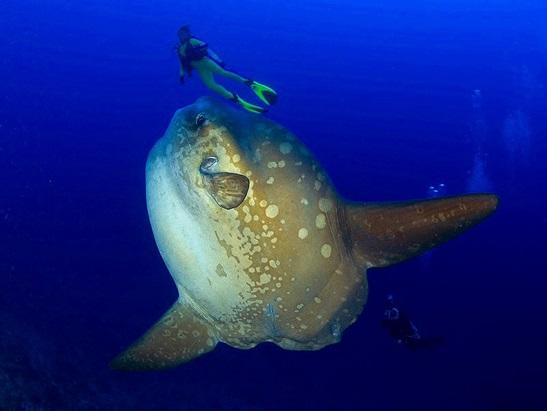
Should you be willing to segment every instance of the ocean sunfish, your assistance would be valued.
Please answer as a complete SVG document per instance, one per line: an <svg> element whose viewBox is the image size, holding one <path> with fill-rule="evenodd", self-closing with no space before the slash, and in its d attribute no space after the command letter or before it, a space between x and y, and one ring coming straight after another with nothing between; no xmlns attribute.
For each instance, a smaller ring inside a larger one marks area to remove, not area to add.
<svg viewBox="0 0 547 411"><path fill-rule="evenodd" d="M112 362L112 368L130 370L160 369L177 366L213 349L219 341L244 350L268 341L290 350L316 350L339 341L344 330L357 319L367 300L367 268L387 266L408 259L452 238L484 219L496 209L498 200L495 195L474 195L413 202L373 204L346 201L337 194L326 173L302 143L282 126L263 117L240 111L211 98L201 98L196 103L177 111L165 134L152 149L146 165L146 193L149 216L157 245L178 289L179 298L163 317L143 336Z"/></svg>

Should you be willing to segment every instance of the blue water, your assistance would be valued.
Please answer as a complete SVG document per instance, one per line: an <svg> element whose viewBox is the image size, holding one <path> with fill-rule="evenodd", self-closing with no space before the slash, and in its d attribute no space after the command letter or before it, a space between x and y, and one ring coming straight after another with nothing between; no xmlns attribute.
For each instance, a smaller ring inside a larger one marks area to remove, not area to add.
<svg viewBox="0 0 547 411"><path fill-rule="evenodd" d="M27 0L3 0L0 6L0 380L0 410L459 410L547 410L546 250L547 159L547 7L543 1L410 1L304 0L290 2L225 0L186 2ZM347 330L341 343L316 352L289 352L267 343L246 352L224 346L176 370L154 373L120 373L109 370L108 361L152 324L176 299L176 290L156 248L149 225L144 195L144 166L148 150L163 133L174 111L208 92L195 76L183 86L178 85L178 61L173 51L178 25L188 23L232 68L277 88L281 100L267 115L295 132L325 166L342 196L358 201L398 200L432 196L441 183L447 195L491 189L501 197L500 210L485 223L427 255L390 268L369 271L370 299L361 318ZM446 344L435 351L411 352L393 342L380 326L385 295L392 292L423 333L445 336Z"/></svg>

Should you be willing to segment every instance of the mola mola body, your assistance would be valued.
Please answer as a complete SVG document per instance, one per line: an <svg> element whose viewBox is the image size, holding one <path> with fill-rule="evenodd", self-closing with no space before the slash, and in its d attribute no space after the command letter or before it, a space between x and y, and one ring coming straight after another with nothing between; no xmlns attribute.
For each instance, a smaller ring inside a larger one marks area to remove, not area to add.
<svg viewBox="0 0 547 411"><path fill-rule="evenodd" d="M497 196L475 195L405 203L370 204L349 202L339 196L323 169L298 139L281 126L265 118L239 111L209 98L202 98L192 105L177 111L164 137L158 141L149 156L146 169L147 206L157 245L178 289L179 297L170 310L148 332L113 361L113 367L119 369L158 369L176 366L211 350L220 342L239 348L251 348L266 340L290 350L316 350L340 340L343 331L358 318L367 300L367 268L387 266L419 254L459 234L488 216L497 207Z"/></svg>

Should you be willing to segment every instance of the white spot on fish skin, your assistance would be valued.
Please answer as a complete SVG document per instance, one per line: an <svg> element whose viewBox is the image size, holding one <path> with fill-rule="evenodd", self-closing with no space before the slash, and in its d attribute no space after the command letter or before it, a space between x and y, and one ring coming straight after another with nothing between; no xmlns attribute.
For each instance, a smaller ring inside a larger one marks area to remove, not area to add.
<svg viewBox="0 0 547 411"><path fill-rule="evenodd" d="M266 209L266 216L272 219L276 217L279 213L279 209L277 205L273 204L270 204Z"/></svg>
<svg viewBox="0 0 547 411"><path fill-rule="evenodd" d="M302 198L301 200L301 204L306 205L310 204L309 203L307 199L306 198Z"/></svg>
<svg viewBox="0 0 547 411"><path fill-rule="evenodd" d="M301 239L305 239L308 235L308 230L305 228L300 228L298 232L298 237Z"/></svg>
<svg viewBox="0 0 547 411"><path fill-rule="evenodd" d="M268 202L265 200L261 200L259 204L261 208L262 207L263 208L267 206Z"/></svg>
<svg viewBox="0 0 547 411"><path fill-rule="evenodd" d="M325 214L321 213L316 216L316 220L315 223L317 228L320 229L324 229L326 226L326 218Z"/></svg>
<svg viewBox="0 0 547 411"><path fill-rule="evenodd" d="M319 302L320 304L322 300L318 297L315 297L314 299L315 303L319 304Z"/></svg>
<svg viewBox="0 0 547 411"><path fill-rule="evenodd" d="M277 168L278 165L277 162L276 162L271 161L267 163L267 167L270 168Z"/></svg>
<svg viewBox="0 0 547 411"><path fill-rule="evenodd" d="M279 148L281 153L284 154L289 154L292 150L292 146L290 143L286 142L282 143L281 143Z"/></svg>
<svg viewBox="0 0 547 411"><path fill-rule="evenodd" d="M234 163L238 163L240 160L240 156L239 154L235 154L232 156L232 160Z"/></svg>
<svg viewBox="0 0 547 411"><path fill-rule="evenodd" d="M320 198L319 203L319 209L325 213L329 212L332 209L333 205L332 201L330 199L326 198Z"/></svg>
<svg viewBox="0 0 547 411"><path fill-rule="evenodd" d="M277 164L279 168L281 168L285 167L286 164L284 160L280 160Z"/></svg>
<svg viewBox="0 0 547 411"><path fill-rule="evenodd" d="M271 176L267 179L266 183L269 184L273 184L275 180L273 176Z"/></svg>
<svg viewBox="0 0 547 411"><path fill-rule="evenodd" d="M324 258L328 258L331 256L332 248L329 244L326 243L322 245L321 250L321 254Z"/></svg>
<svg viewBox="0 0 547 411"><path fill-rule="evenodd" d="M260 283L262 284L266 284L270 282L271 278L271 276L267 274L261 274L260 277Z"/></svg>

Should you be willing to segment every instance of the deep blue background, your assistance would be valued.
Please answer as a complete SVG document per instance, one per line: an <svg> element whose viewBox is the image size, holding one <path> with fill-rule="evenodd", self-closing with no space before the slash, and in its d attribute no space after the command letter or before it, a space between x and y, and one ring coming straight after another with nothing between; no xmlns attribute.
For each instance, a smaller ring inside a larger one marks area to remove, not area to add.
<svg viewBox="0 0 547 411"><path fill-rule="evenodd" d="M543 1L408 1L306 0L290 2L225 0L187 2L19 0L2 0L0 12L0 409L41 409L238 410L398 409L452 410L547 410L547 271L544 266L547 196L547 97L547 10ZM247 352L223 347L178 369L162 373L122 374L109 371L107 361L148 327L172 304L177 293L156 249L148 221L144 195L144 166L148 150L162 134L175 110L209 92L195 79L179 87L175 32L181 23L190 23L197 36L207 40L232 68L277 88L280 102L268 116L294 131L325 165L341 194L353 200L396 200L428 196L428 185L444 183L450 195L469 191L476 153L485 164L486 177L474 181L475 187L491 185L502 201L498 213L482 225L428 256L387 269L369 271L370 300L360 320L347 330L341 343L318 352L287 352L267 343ZM393 343L379 326L385 294L392 291L423 333L444 335L447 345L434 352L409 352ZM480 90L480 98L473 103L473 90Z"/></svg>

